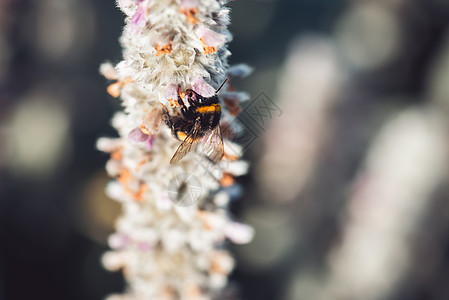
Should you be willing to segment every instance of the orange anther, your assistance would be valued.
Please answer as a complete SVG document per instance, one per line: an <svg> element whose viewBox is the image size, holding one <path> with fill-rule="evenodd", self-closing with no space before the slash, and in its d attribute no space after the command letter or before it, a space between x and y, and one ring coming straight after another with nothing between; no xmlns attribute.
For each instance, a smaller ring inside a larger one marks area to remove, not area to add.
<svg viewBox="0 0 449 300"><path fill-rule="evenodd" d="M209 54L217 52L217 47L208 46L205 42L203 38L201 36L200 40L204 46L203 49L203 53L205 54Z"/></svg>
<svg viewBox="0 0 449 300"><path fill-rule="evenodd" d="M170 42L170 43L166 45L161 47L159 44L156 44L154 48L157 50L156 54L154 55L159 56L163 54L170 54L172 50L172 42Z"/></svg>
<svg viewBox="0 0 449 300"><path fill-rule="evenodd" d="M185 15L188 22L194 25L198 23L199 21L196 17L195 15L198 13L198 9L196 8L182 8L181 7L180 12Z"/></svg>
<svg viewBox="0 0 449 300"><path fill-rule="evenodd" d="M222 179L220 180L220 184L224 187L228 187L234 184L234 177L229 173L224 173Z"/></svg>
<svg viewBox="0 0 449 300"><path fill-rule="evenodd" d="M132 82L132 78L130 77L128 77L123 80L119 80L114 83L110 84L107 88L107 92L113 97L116 98L120 96L121 91L124 86L125 85Z"/></svg>
<svg viewBox="0 0 449 300"><path fill-rule="evenodd" d="M112 160L122 160L123 156L122 151L122 149L118 149L111 152L110 156Z"/></svg>

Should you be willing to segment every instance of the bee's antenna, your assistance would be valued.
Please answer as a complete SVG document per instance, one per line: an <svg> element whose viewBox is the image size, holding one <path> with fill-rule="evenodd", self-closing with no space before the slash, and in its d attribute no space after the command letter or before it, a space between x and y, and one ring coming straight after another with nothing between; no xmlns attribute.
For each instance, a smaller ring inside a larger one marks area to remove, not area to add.
<svg viewBox="0 0 449 300"><path fill-rule="evenodd" d="M215 94L217 94L227 81L228 79L227 77L216 91Z"/></svg>

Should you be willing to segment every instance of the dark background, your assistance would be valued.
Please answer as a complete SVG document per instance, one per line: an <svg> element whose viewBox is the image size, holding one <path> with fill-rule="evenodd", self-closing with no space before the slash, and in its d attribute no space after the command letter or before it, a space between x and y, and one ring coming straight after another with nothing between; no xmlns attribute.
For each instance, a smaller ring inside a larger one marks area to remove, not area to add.
<svg viewBox="0 0 449 300"><path fill-rule="evenodd" d="M255 68L253 75L236 83L240 89L256 96L262 91L285 112L291 110L289 102L280 96L290 76L285 76L288 59L305 36L328 43L335 52L339 65L340 87L333 97L338 99L328 112L333 131L314 158L315 163L304 188L282 203L261 194L266 183L258 172L283 172L263 167L265 145L270 145L272 136L263 137L263 130L257 132L257 139L244 154L253 163L250 173L238 180L245 191L242 198L231 206L233 214L256 227L256 239L250 246L233 246L239 264L230 279L240 287L242 299L317 299L316 290L329 275L329 253L344 237L344 212L348 204L348 191L353 185L374 138L386 120L408 107L432 106L444 114L448 106L444 88L449 69L444 64L444 54L449 55L448 38L449 2L441 0L374 1L286 0L237 0L230 3L234 38L229 47L232 53L230 64L247 63ZM107 82L98 72L99 65L106 60L121 61L121 49L118 42L124 17L112 1L74 0L0 0L0 299L101 299L110 293L123 291L124 283L120 274L107 272L101 265L100 256L108 249L106 241L119 210L117 204L107 199L103 191L108 178L104 171L107 156L95 149L96 140L102 136L115 136L108 122L120 104L105 92ZM449 269L447 179L442 179L428 196L417 227L413 228L407 247L411 254L409 270L378 299L449 299ZM295 277L301 271L311 275L307 284L296 284ZM440 82L441 100L432 98L433 82ZM296 153L275 149L286 160L297 157ZM369 12L367 18L357 15L360 10ZM435 263L425 263L429 257L438 257ZM393 23L383 22L385 13ZM435 76L436 66L443 66Z"/></svg>

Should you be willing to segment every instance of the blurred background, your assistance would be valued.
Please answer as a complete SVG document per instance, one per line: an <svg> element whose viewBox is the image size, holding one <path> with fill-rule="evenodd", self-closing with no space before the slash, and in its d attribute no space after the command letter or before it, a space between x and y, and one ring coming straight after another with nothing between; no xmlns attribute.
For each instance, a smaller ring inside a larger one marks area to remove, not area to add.
<svg viewBox="0 0 449 300"><path fill-rule="evenodd" d="M255 227L256 234L252 244L232 247L238 264L230 279L240 290L241 299L280 300L319 299L449 299L449 150L449 0L237 0L228 4L232 9L231 64L246 63L254 67L253 75L234 83L254 97L245 104L241 120L250 138L246 145L246 157L252 164L250 173L238 180L244 195L231 205L232 214ZM121 274L105 272L100 262L101 254L108 249L106 240L121 209L104 195L104 188L109 179L104 170L107 156L94 148L100 136L116 136L108 122L120 104L106 93L107 81L97 73L100 62L121 60L121 49L118 41L124 17L112 0L0 0L0 299L103 299L106 295L124 290Z"/></svg>

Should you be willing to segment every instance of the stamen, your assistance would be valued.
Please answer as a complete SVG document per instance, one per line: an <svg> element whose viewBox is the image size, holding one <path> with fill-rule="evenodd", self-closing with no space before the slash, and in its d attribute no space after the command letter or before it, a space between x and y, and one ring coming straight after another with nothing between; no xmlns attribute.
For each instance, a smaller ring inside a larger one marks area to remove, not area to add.
<svg viewBox="0 0 449 300"><path fill-rule="evenodd" d="M154 55L159 56L163 54L170 54L172 50L172 42L170 42L170 43L166 45L161 47L159 44L156 44L154 48L157 50L156 54Z"/></svg>
<svg viewBox="0 0 449 300"><path fill-rule="evenodd" d="M122 88L127 84L132 82L132 78L128 77L123 80L119 80L114 83L110 84L107 88L107 91L112 97L117 98L120 96Z"/></svg>
<svg viewBox="0 0 449 300"><path fill-rule="evenodd" d="M202 37L201 36L200 40L203 44L204 45L203 49L203 53L205 54L209 54L217 52L217 47L212 47L207 45Z"/></svg>
<svg viewBox="0 0 449 300"><path fill-rule="evenodd" d="M188 22L194 25L198 23L200 21L194 16L198 13L198 9L196 8L182 8L181 6L180 12L186 16Z"/></svg>

